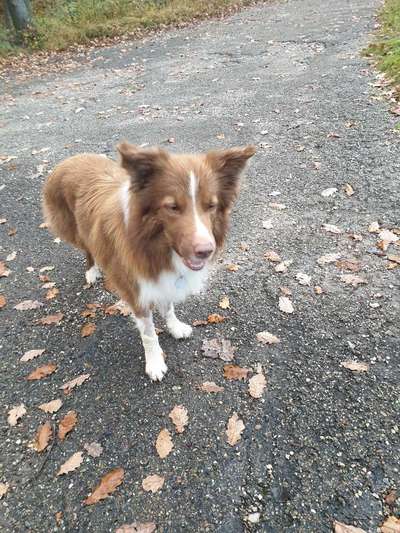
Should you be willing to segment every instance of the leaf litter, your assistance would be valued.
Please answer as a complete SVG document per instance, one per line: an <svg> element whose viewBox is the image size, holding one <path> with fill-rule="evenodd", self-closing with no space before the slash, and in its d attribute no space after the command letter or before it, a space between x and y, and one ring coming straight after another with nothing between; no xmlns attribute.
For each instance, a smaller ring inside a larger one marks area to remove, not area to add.
<svg viewBox="0 0 400 533"><path fill-rule="evenodd" d="M280 296L279 299L279 309L283 312L288 314L292 314L294 312L294 308L292 302L288 297L284 296Z"/></svg>
<svg viewBox="0 0 400 533"><path fill-rule="evenodd" d="M156 524L153 522L135 522L131 524L127 524L123 525L116 530L115 533L153 533L156 529Z"/></svg>
<svg viewBox="0 0 400 533"><path fill-rule="evenodd" d="M39 380L44 378L52 374L56 371L57 367L57 365L53 363L49 363L44 365L37 368L29 374L26 378L29 381Z"/></svg>
<svg viewBox="0 0 400 533"><path fill-rule="evenodd" d="M60 386L61 390L62 388L65 394L69 394L75 387L80 386L87 380L90 378L90 374L81 374L81 375L67 382Z"/></svg>
<svg viewBox="0 0 400 533"><path fill-rule="evenodd" d="M103 448L100 444L96 442L93 442L89 444L84 444L84 448L88 454L92 457L99 457L103 452Z"/></svg>
<svg viewBox="0 0 400 533"><path fill-rule="evenodd" d="M225 365L223 370L224 374L224 378L228 380L246 380L250 369L238 366L239 365L227 364L229 365Z"/></svg>
<svg viewBox="0 0 400 533"><path fill-rule="evenodd" d="M35 301L29 300L25 300L14 306L14 310L15 309L19 311L23 311L37 309L43 306L43 303L40 302L36 300Z"/></svg>
<svg viewBox="0 0 400 533"><path fill-rule="evenodd" d="M48 421L43 424L39 426L34 440L33 447L36 451L40 453L46 449L53 435L52 427L49 421Z"/></svg>
<svg viewBox="0 0 400 533"><path fill-rule="evenodd" d="M45 403L44 403L38 406L41 410L47 413L52 414L58 411L61 407L63 403L61 399L56 399L49 402Z"/></svg>
<svg viewBox="0 0 400 533"><path fill-rule="evenodd" d="M64 440L68 433L69 433L73 430L76 425L77 421L77 415L76 411L72 410L66 413L66 414L59 423L58 436L58 438L62 441Z"/></svg>
<svg viewBox="0 0 400 533"><path fill-rule="evenodd" d="M230 308L230 302L228 297L227 296L223 296L220 300L219 302L219 306L220 308L225 310Z"/></svg>
<svg viewBox="0 0 400 533"><path fill-rule="evenodd" d="M23 403L19 405L14 407L8 412L8 416L7 420L9 425L12 426L16 426L18 422L26 413L27 412L24 404Z"/></svg>
<svg viewBox="0 0 400 533"><path fill-rule="evenodd" d="M45 352L45 349L35 349L25 352L24 354L21 358L20 361L22 362L26 362L31 360L41 355Z"/></svg>
<svg viewBox="0 0 400 533"><path fill-rule="evenodd" d="M234 447L241 439L241 435L245 428L243 421L238 417L237 413L235 413L229 418L226 431L227 443Z"/></svg>
<svg viewBox="0 0 400 533"><path fill-rule="evenodd" d="M263 373L261 372L256 374L249 380L248 390L251 397L258 399L261 398L263 395L264 390L266 386L266 379Z"/></svg>
<svg viewBox="0 0 400 533"><path fill-rule="evenodd" d="M350 361L345 361L340 363L340 367L341 366L345 368L354 372L367 372L369 369L369 365L368 363L353 361L355 360L348 360Z"/></svg>
<svg viewBox="0 0 400 533"><path fill-rule="evenodd" d="M142 484L143 489L147 492L150 492L155 493L161 489L164 484L165 480L165 478L156 474L152 475L150 475L143 479Z"/></svg>
<svg viewBox="0 0 400 533"><path fill-rule="evenodd" d="M80 335L84 338L92 335L96 329L96 324L92 323L87 323L83 325L81 329Z"/></svg>
<svg viewBox="0 0 400 533"><path fill-rule="evenodd" d="M236 349L229 340L214 338L210 340L203 340L202 346L202 350L205 357L214 358L219 358L224 361L229 361L233 360Z"/></svg>
<svg viewBox="0 0 400 533"><path fill-rule="evenodd" d="M57 473L57 476L64 475L69 473L75 470L82 464L83 460L83 452L79 451L81 452L76 452L62 465Z"/></svg>
<svg viewBox="0 0 400 533"><path fill-rule="evenodd" d="M335 519L334 524L334 533L367 533L363 529L350 525L345 524L337 521Z"/></svg>
<svg viewBox="0 0 400 533"><path fill-rule="evenodd" d="M9 489L9 485L8 483L0 482L0 499L2 499L7 493Z"/></svg>
<svg viewBox="0 0 400 533"><path fill-rule="evenodd" d="M185 427L188 423L189 419L188 418L188 412L186 408L182 405L175 405L171 412L170 411L169 416L174 424L176 428L177 433L183 433Z"/></svg>
<svg viewBox="0 0 400 533"><path fill-rule="evenodd" d="M216 382L210 382L209 381L202 383L199 387L200 390L204 392L211 393L215 393L222 392L225 388L220 386L215 383Z"/></svg>
<svg viewBox="0 0 400 533"><path fill-rule="evenodd" d="M163 459L169 455L173 448L173 444L169 430L165 428L160 431L155 444L155 446L158 454L161 459Z"/></svg>
<svg viewBox="0 0 400 533"><path fill-rule="evenodd" d="M256 334L256 337L258 341L264 344L270 344L268 345L280 343L280 339L275 335L267 331L263 331Z"/></svg>
<svg viewBox="0 0 400 533"><path fill-rule="evenodd" d="M64 316L64 314L60 312L55 314L46 316L41 318L36 322L42 325L59 325Z"/></svg>
<svg viewBox="0 0 400 533"><path fill-rule="evenodd" d="M106 498L116 490L119 485L123 482L124 474L124 469L119 467L112 470L106 474L102 477L99 483L92 493L83 501L84 505L91 505L96 503Z"/></svg>

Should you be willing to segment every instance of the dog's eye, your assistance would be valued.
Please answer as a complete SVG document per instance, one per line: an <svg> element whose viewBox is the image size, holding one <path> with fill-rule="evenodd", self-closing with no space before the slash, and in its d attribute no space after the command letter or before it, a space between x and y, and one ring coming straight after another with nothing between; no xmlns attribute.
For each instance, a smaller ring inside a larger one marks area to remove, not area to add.
<svg viewBox="0 0 400 533"><path fill-rule="evenodd" d="M207 206L207 209L211 211L212 210L214 210L217 206L218 205L214 202L210 202Z"/></svg>
<svg viewBox="0 0 400 533"><path fill-rule="evenodd" d="M179 211L179 209L177 205L178 204L167 204L163 206L167 209L167 210L175 212Z"/></svg>

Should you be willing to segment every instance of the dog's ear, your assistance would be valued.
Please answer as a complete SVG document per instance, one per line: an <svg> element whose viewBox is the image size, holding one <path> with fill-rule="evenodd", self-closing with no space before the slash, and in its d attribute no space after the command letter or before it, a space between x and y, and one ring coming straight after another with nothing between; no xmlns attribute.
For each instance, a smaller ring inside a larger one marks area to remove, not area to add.
<svg viewBox="0 0 400 533"><path fill-rule="evenodd" d="M169 157L167 152L158 148L142 148L124 141L116 147L120 155L120 165L129 173L134 189L140 190L148 186L155 175L161 171L168 161Z"/></svg>

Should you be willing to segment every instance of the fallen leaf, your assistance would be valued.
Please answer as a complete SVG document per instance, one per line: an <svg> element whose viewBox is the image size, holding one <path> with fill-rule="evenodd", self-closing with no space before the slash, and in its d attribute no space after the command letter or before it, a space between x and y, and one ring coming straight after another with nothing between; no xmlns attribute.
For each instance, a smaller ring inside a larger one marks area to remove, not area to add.
<svg viewBox="0 0 400 533"><path fill-rule="evenodd" d="M374 222L372 222L368 227L368 231L371 233L379 233L380 231L380 227L378 222L376 221Z"/></svg>
<svg viewBox="0 0 400 533"><path fill-rule="evenodd" d="M55 282L48 282L42 285L42 289L51 289L55 287Z"/></svg>
<svg viewBox="0 0 400 533"><path fill-rule="evenodd" d="M77 422L77 415L76 411L72 410L67 412L67 413L62 419L59 423L58 434L58 438L62 441L64 440L67 434L73 430Z"/></svg>
<svg viewBox="0 0 400 533"><path fill-rule="evenodd" d="M151 491L152 493L156 493L157 491L161 489L165 481L165 478L155 474L154 475L150 475L145 478L142 482L142 486L145 491L147 492Z"/></svg>
<svg viewBox="0 0 400 533"><path fill-rule="evenodd" d="M386 495L384 499L385 503L390 506L394 505L397 499L397 494L396 490L392 489Z"/></svg>
<svg viewBox="0 0 400 533"><path fill-rule="evenodd" d="M323 230L329 233L336 234L341 234L343 231L338 227L334 225L330 224L323 224L322 226Z"/></svg>
<svg viewBox="0 0 400 533"><path fill-rule="evenodd" d="M320 170L321 168L321 162L315 161L314 160L313 165L314 170Z"/></svg>
<svg viewBox="0 0 400 533"><path fill-rule="evenodd" d="M246 380L248 374L250 370L248 368L244 368L237 365L229 364L228 365L224 365L224 378L230 380Z"/></svg>
<svg viewBox="0 0 400 533"><path fill-rule="evenodd" d="M12 237L13 236L17 233L17 229L15 228L10 228L7 233L8 235L8 236Z"/></svg>
<svg viewBox="0 0 400 533"><path fill-rule="evenodd" d="M25 300L14 306L14 309L21 311L30 310L36 309L44 305L40 302L39 301Z"/></svg>
<svg viewBox="0 0 400 533"><path fill-rule="evenodd" d="M208 325L208 321L206 320L194 320L192 323L193 326L195 327L202 326L206 326Z"/></svg>
<svg viewBox="0 0 400 533"><path fill-rule="evenodd" d="M219 307L223 309L229 309L230 307L230 302L228 297L227 296L223 296L220 301L219 303Z"/></svg>
<svg viewBox="0 0 400 533"><path fill-rule="evenodd" d="M285 204L281 203L273 202L268 203L269 207L274 208L272 209L282 210L286 209L287 206Z"/></svg>
<svg viewBox="0 0 400 533"><path fill-rule="evenodd" d="M45 266L41 268L40 268L39 272L41 273L50 271L54 270L55 267L51 265L49 266Z"/></svg>
<svg viewBox="0 0 400 533"><path fill-rule="evenodd" d="M202 349L205 357L215 358L219 358L225 361L231 361L234 357L234 352L237 350L232 345L229 340L215 338L210 340L204 340L202 344Z"/></svg>
<svg viewBox="0 0 400 533"><path fill-rule="evenodd" d="M48 275L46 274L39 274L39 280L42 282L50 282L50 279ZM32 270L31 270L33 273L34 269L32 267L27 267L27 269L28 271L28 268L32 268ZM55 284L56 283L52 284L55 285Z"/></svg>
<svg viewBox="0 0 400 533"><path fill-rule="evenodd" d="M351 184L347 183L343 186L343 189L345 193L348 197L350 197L355 194L353 193L355 192Z"/></svg>
<svg viewBox="0 0 400 533"><path fill-rule="evenodd" d="M115 533L153 533L156 529L156 524L153 522L144 522L146 523L133 522L135 523L123 525L117 529Z"/></svg>
<svg viewBox="0 0 400 533"><path fill-rule="evenodd" d="M60 527L60 526L62 522L63 513L60 511L59 511L55 513L55 517L57 526Z"/></svg>
<svg viewBox="0 0 400 533"><path fill-rule="evenodd" d="M63 384L60 388L63 389L65 394L69 394L73 388L74 388L83 384L86 380L90 378L90 374L83 374Z"/></svg>
<svg viewBox="0 0 400 533"><path fill-rule="evenodd" d="M283 312L290 314L294 312L293 304L289 298L285 296L280 296L279 299L279 309Z"/></svg>
<svg viewBox="0 0 400 533"><path fill-rule="evenodd" d="M170 433L167 429L163 428L160 432L157 438L155 446L158 454L161 459L166 458L173 449L173 445Z"/></svg>
<svg viewBox="0 0 400 533"><path fill-rule="evenodd" d="M231 272L235 272L239 270L239 266L236 264L231 263L226 266L226 270L227 270Z"/></svg>
<svg viewBox="0 0 400 533"><path fill-rule="evenodd" d="M289 288L285 286L284 286L279 287L279 288L281 292L284 296L292 296L292 292Z"/></svg>
<svg viewBox="0 0 400 533"><path fill-rule="evenodd" d="M213 393L215 393L222 392L224 389L224 387L219 386L214 382L205 382L198 388L204 392Z"/></svg>
<svg viewBox="0 0 400 533"><path fill-rule="evenodd" d="M6 303L6 299L4 295L0 295L0 308L1 310L4 306L5 308Z"/></svg>
<svg viewBox="0 0 400 533"><path fill-rule="evenodd" d="M0 277L8 277L11 271L10 270L6 268L6 266L4 262L0 261Z"/></svg>
<svg viewBox="0 0 400 533"><path fill-rule="evenodd" d="M319 286L315 286L314 289L315 294L319 295L322 294L323 294L324 290Z"/></svg>
<svg viewBox="0 0 400 533"><path fill-rule="evenodd" d="M76 452L62 465L57 473L57 476L64 475L71 472L75 470L82 464L83 460L83 452Z"/></svg>
<svg viewBox="0 0 400 533"><path fill-rule="evenodd" d="M53 363L49 363L37 368L29 374L26 378L28 381L39 380L50 375L56 371L57 367L57 365Z"/></svg>
<svg viewBox="0 0 400 533"><path fill-rule="evenodd" d="M216 313L213 314L209 315L207 318L207 323L211 324L215 324L223 322L228 319L227 318Z"/></svg>
<svg viewBox="0 0 400 533"><path fill-rule="evenodd" d="M319 265L323 265L332 263L340 259L341 255L340 253L328 253L318 258L317 262Z"/></svg>
<svg viewBox="0 0 400 533"><path fill-rule="evenodd" d="M301 285L309 286L311 281L311 276L308 275L303 273L297 273L295 277L296 277L296 279L299 283Z"/></svg>
<svg viewBox="0 0 400 533"><path fill-rule="evenodd" d="M102 454L103 450L102 446L98 443L96 442L92 442L92 443L84 445L84 448L91 457L98 457Z"/></svg>
<svg viewBox="0 0 400 533"><path fill-rule="evenodd" d="M96 488L91 495L86 498L83 503L86 505L90 505L94 504L103 499L107 498L110 494L114 492L118 486L122 483L124 476L124 468L115 468L103 476L99 484Z"/></svg>
<svg viewBox="0 0 400 533"><path fill-rule="evenodd" d="M35 350L30 350L24 353L20 360L22 362L26 362L31 360L41 355L45 352L45 349L33 349Z"/></svg>
<svg viewBox="0 0 400 533"><path fill-rule="evenodd" d="M400 533L400 519L394 516L389 516L382 525L380 529L381 533Z"/></svg>
<svg viewBox="0 0 400 533"><path fill-rule="evenodd" d="M6 262L9 262L15 260L16 256L17 256L17 252L15 251L6 256Z"/></svg>
<svg viewBox="0 0 400 533"><path fill-rule="evenodd" d="M3 224L5 224L7 221L7 219L5 218L0 218L0 225Z"/></svg>
<svg viewBox="0 0 400 533"><path fill-rule="evenodd" d="M334 533L367 533L362 529L351 525L347 525L343 523L339 522L335 520L334 523Z"/></svg>
<svg viewBox="0 0 400 533"><path fill-rule="evenodd" d="M81 337L87 337L92 335L96 329L96 325L93 323L86 323L81 329Z"/></svg>
<svg viewBox="0 0 400 533"><path fill-rule="evenodd" d="M262 222L262 227L265 229L271 229L273 228L272 221L269 219Z"/></svg>
<svg viewBox="0 0 400 533"><path fill-rule="evenodd" d="M272 250L267 250L264 255L265 259L266 259L271 262L280 262L281 260L280 256L274 251Z"/></svg>
<svg viewBox="0 0 400 533"><path fill-rule="evenodd" d="M34 443L33 447L36 451L40 453L46 449L52 437L52 427L49 421L48 421L43 424L39 426L36 434Z"/></svg>
<svg viewBox="0 0 400 533"><path fill-rule="evenodd" d="M275 272L282 273L287 271L288 266L289 266L294 262L291 260L284 260L274 267Z"/></svg>
<svg viewBox="0 0 400 533"><path fill-rule="evenodd" d="M335 195L336 191L337 193L337 188L331 187L333 188L328 188L322 191L321 194L324 197L329 197Z"/></svg>
<svg viewBox="0 0 400 533"><path fill-rule="evenodd" d="M60 399L56 399L49 402L39 405L39 409L40 409L45 412L48 413L52 414L56 412L61 408L62 404L62 400Z"/></svg>
<svg viewBox="0 0 400 533"><path fill-rule="evenodd" d="M2 499L4 495L5 496L9 489L9 484L7 483L0 482L0 499Z"/></svg>
<svg viewBox="0 0 400 533"><path fill-rule="evenodd" d="M385 229L381 231L380 231L378 235L381 240L389 244L391 244L396 242L400 239L399 238L396 234L389 230Z"/></svg>
<svg viewBox="0 0 400 533"><path fill-rule="evenodd" d="M55 314L43 317L36 322L43 325L59 325L64 316L63 313L60 312Z"/></svg>
<svg viewBox="0 0 400 533"><path fill-rule="evenodd" d="M228 421L227 429L226 430L227 442L232 446L236 445L241 438L242 433L245 428L243 421L239 419L237 413L234 413Z"/></svg>
<svg viewBox="0 0 400 533"><path fill-rule="evenodd" d="M340 269L343 270L348 270L353 272L357 272L361 270L361 262L354 259L342 259L337 261L336 260L335 266Z"/></svg>
<svg viewBox="0 0 400 533"><path fill-rule="evenodd" d="M340 276L340 280L346 284L350 285L356 288L360 284L365 284L367 283L366 279L359 276L352 274L344 274Z"/></svg>
<svg viewBox="0 0 400 533"><path fill-rule="evenodd" d="M258 341L263 343L264 344L276 344L280 342L280 339L276 336L266 331L262 331L262 332L257 333L256 337Z"/></svg>
<svg viewBox="0 0 400 533"><path fill-rule="evenodd" d="M131 311L130 307L126 303L121 300L119 300L119 301L112 305L107 307L105 310L105 314L111 315L115 315L118 314L123 316L127 316L131 315Z"/></svg>
<svg viewBox="0 0 400 533"><path fill-rule="evenodd" d="M391 254L388 254L386 258L390 261L396 263L400 265L400 256Z"/></svg>
<svg viewBox="0 0 400 533"><path fill-rule="evenodd" d="M8 412L8 416L7 420L9 425L12 426L16 426L18 422L19 419L27 413L26 409L24 404L17 405L19 406L14 407Z"/></svg>
<svg viewBox="0 0 400 533"><path fill-rule="evenodd" d="M186 408L182 405L175 405L171 412L167 415L170 417L176 428L177 433L183 433L185 427L188 423L188 412Z"/></svg>
<svg viewBox="0 0 400 533"><path fill-rule="evenodd" d="M248 391L249 391L250 396L257 399L261 398L263 394L264 389L266 385L266 379L263 373L258 373L252 377L249 381Z"/></svg>
<svg viewBox="0 0 400 533"><path fill-rule="evenodd" d="M59 293L59 289L55 287L51 287L47 292L45 297L47 301L48 300L55 298Z"/></svg>
<svg viewBox="0 0 400 533"><path fill-rule="evenodd" d="M340 363L340 366L355 372L367 372L369 369L369 364L367 363L359 362L352 360L348 360L350 361L345 361Z"/></svg>

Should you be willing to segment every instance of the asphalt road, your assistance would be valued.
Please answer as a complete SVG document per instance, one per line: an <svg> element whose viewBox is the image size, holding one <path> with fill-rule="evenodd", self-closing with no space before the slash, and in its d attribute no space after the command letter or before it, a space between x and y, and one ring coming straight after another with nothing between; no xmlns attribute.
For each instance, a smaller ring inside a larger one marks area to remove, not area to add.
<svg viewBox="0 0 400 533"><path fill-rule="evenodd" d="M0 530L17 532L113 532L120 525L153 520L161 532L330 532L333 519L374 532L387 515L399 513L398 504L385 505L384 496L399 485L400 444L399 431L399 272L376 247L378 235L367 230L374 220L389 231L399 225L399 138L375 77L360 54L373 29L378 0L292 0L255 6L224 20L213 21L108 48L77 54L74 64L50 67L37 75L9 76L1 78L0 155L17 157L0 165L0 219L0 260L16 250L16 259L7 263L11 275L0 278L0 292L8 300L1 311L1 358L0 481L10 486L0 503ZM87 303L112 303L114 298L100 286L84 290L84 258L39 227L41 185L48 170L65 157L87 150L115 156L114 145L123 137L137 143L163 144L173 151L192 151L251 143L258 147L233 215L231 236L205 295L182 306L177 314L190 322L218 311L230 318L225 323L196 328L190 340L178 341L161 334L170 369L162 384L151 384L144 373L144 361L138 335L127 317L98 314L92 320L79 315ZM254 371L260 363L268 381L263 398L256 400L248 395L246 382L223 380L223 362L202 357L201 341L218 336L229 339L237 349L235 362ZM78 413L78 424L63 442L54 440L42 454L29 447L38 426L49 418L54 425L71 409ZM116 466L125 468L124 481L108 499L88 507L82 503L102 476ZM101 444L104 452L96 459L84 452L82 465L75 472L56 477L60 464L93 440ZM225 440L226 423L235 411L246 425L240 441L232 448ZM359 261L359 272L342 271L335 263L319 265L317 259L328 252ZM168 414L176 403L188 408L189 423L183 434L176 434ZM169 428L174 444L172 453L160 460L153 445L161 428ZM46 301L38 269L54 266L47 274L59 290L57 297ZM57 372L37 382L24 379L36 366L55 361ZM166 477L163 488L154 494L143 491L142 480L151 473ZM279 274L263 255L268 249L293 262ZM91 378L66 397L58 387L84 372ZM282 287L291 290L294 313L285 315L277 306ZM14 428L7 423L7 411L23 402L28 412ZM55 415L45 415L37 405L62 397L64 404ZM256 334L264 329L278 336L281 342L268 347L257 342ZM57 311L65 314L59 326L42 326L35 321ZM214 381L225 388L219 394L207 394L196 389L204 381ZM27 298L46 304L36 310L18 311L12 307ZM366 372L354 372L340 365L349 359L370 364ZM45 354L25 364L18 361L25 351L46 348ZM342 274L355 274L367 282L355 288L340 280ZM92 335L82 339L79 329L89 320L98 326ZM224 294L230 298L231 309L222 311L217 304ZM324 223L338 226L344 232L334 235L321 228ZM311 275L310 286L298 284L296 273ZM400 248L391 243L386 253L399 256ZM342 190L347 182L355 189L351 197ZM240 266L236 273L225 269L230 262ZM332 196L321 196L322 190L337 188ZM271 202L287 205L284 210L269 206ZM272 230L262 227L270 219Z"/></svg>

